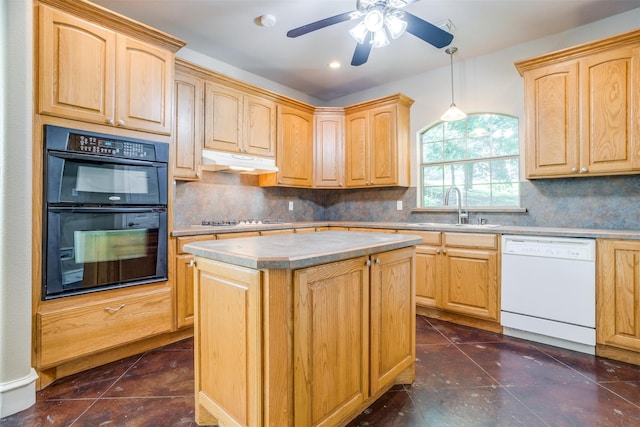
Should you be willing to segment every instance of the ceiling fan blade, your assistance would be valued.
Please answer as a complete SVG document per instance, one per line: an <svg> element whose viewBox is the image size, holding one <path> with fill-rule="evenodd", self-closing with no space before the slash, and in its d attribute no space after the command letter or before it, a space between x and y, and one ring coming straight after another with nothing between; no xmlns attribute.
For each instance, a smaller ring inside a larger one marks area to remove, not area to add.
<svg viewBox="0 0 640 427"><path fill-rule="evenodd" d="M438 48L441 48L448 45L452 42L454 36L451 34L428 22L421 19L405 11L405 19L407 23L407 27L406 31Z"/></svg>
<svg viewBox="0 0 640 427"><path fill-rule="evenodd" d="M372 35L369 31L363 43L357 43L352 60L351 65L354 66L359 66L367 62L372 46L371 39Z"/></svg>
<svg viewBox="0 0 640 427"><path fill-rule="evenodd" d="M293 38L324 28L328 26L340 23L352 19L351 15L353 11L347 12L327 18L289 30L287 33L287 37Z"/></svg>

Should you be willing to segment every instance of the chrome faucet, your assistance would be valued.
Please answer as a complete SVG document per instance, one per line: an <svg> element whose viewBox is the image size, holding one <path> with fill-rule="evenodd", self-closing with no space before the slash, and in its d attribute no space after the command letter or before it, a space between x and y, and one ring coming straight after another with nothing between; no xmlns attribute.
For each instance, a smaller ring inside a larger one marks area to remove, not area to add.
<svg viewBox="0 0 640 427"><path fill-rule="evenodd" d="M449 204L449 197L452 190L455 190L457 194L457 202L458 220L457 224L459 225L464 223L466 219L468 219L468 212L462 212L462 198L460 190L456 186L452 186L448 188L448 189L445 195L444 203L447 205Z"/></svg>

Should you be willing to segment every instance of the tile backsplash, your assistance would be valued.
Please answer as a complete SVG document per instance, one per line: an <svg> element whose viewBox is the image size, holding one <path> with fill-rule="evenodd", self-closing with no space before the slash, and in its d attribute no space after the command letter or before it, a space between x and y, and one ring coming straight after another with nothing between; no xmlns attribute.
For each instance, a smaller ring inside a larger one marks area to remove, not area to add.
<svg viewBox="0 0 640 427"><path fill-rule="evenodd" d="M411 209L416 206L416 188L394 188L335 190L306 189L271 187L259 187L257 176L204 171L202 180L194 182L176 182L175 190L174 228L178 229L199 223L203 220L244 219L279 219L288 222L332 220L337 221L429 222L445 221L454 222L457 215L453 212L416 212ZM527 209L526 213L471 212L470 218L472 222L479 216L491 223L506 225L616 229L640 229L640 176L623 176L557 179L550 179L521 182L521 206ZM403 210L397 211L397 201L403 201ZM293 201L293 210L289 210L289 203Z"/></svg>

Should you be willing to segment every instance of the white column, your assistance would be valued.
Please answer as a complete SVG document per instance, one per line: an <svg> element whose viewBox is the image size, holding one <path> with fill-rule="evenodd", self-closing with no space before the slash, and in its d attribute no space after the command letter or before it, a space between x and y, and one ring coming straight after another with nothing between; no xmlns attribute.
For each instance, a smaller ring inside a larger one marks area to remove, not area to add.
<svg viewBox="0 0 640 427"><path fill-rule="evenodd" d="M31 0L1 0L0 5L0 417L4 417L27 408L35 403L35 382L37 375L31 365L31 297L32 293L31 272L32 255L31 250L32 139L33 49L32 24L33 6Z"/></svg>

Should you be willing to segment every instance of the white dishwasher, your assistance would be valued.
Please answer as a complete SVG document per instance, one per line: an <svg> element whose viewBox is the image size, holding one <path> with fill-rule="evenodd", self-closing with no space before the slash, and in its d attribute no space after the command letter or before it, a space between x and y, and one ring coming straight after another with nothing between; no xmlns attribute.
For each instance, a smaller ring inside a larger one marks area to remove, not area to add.
<svg viewBox="0 0 640 427"><path fill-rule="evenodd" d="M501 322L505 335L517 337L591 354L595 354L595 240L584 238L561 238L541 236L528 236L502 235L501 300Z"/></svg>

